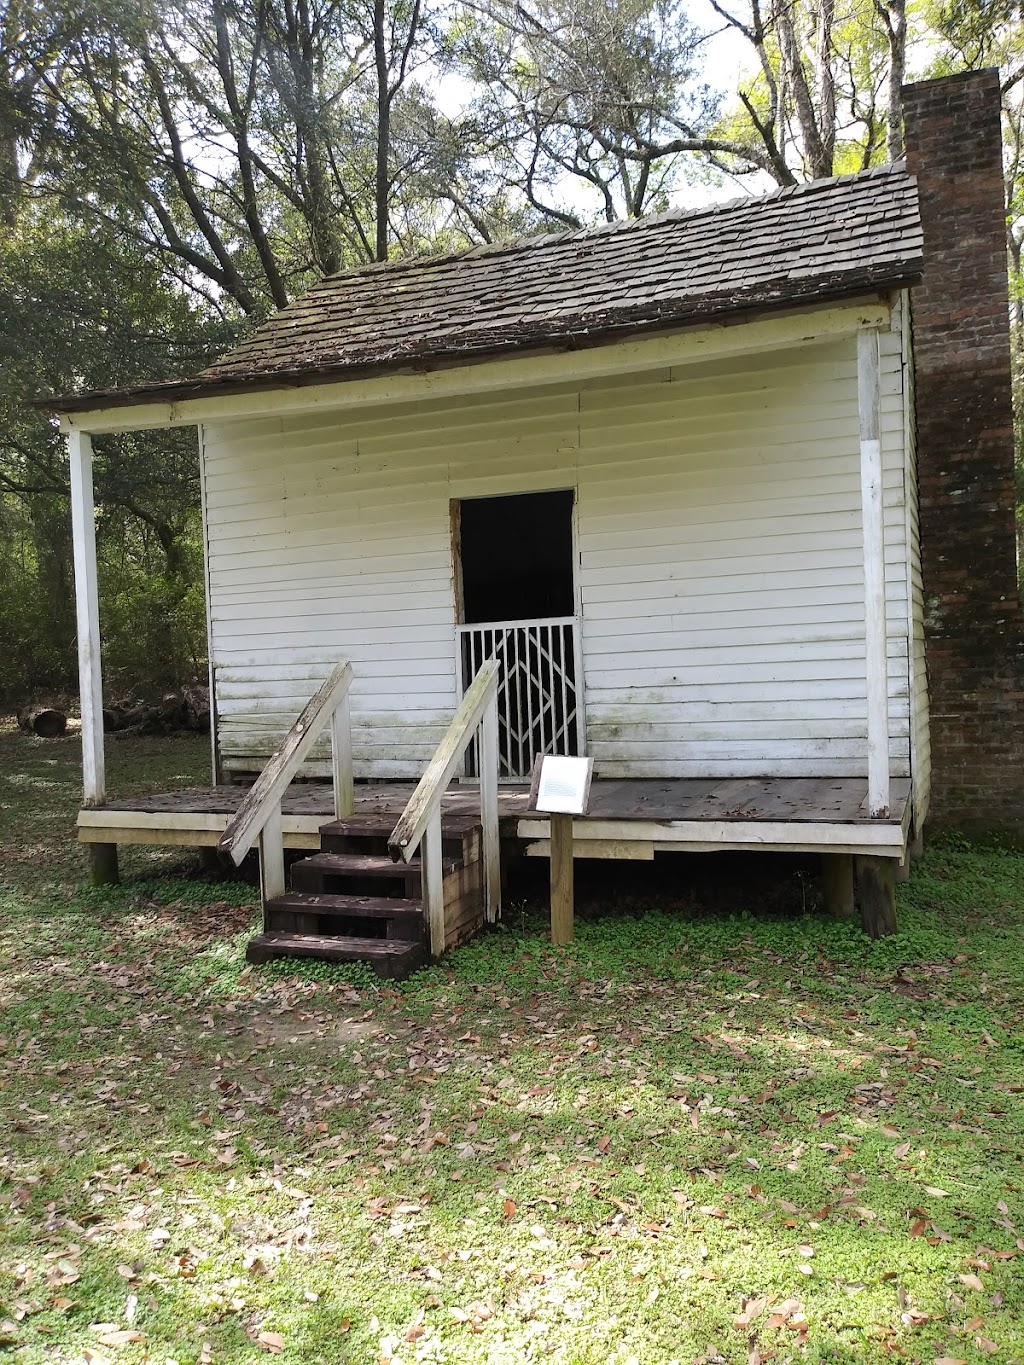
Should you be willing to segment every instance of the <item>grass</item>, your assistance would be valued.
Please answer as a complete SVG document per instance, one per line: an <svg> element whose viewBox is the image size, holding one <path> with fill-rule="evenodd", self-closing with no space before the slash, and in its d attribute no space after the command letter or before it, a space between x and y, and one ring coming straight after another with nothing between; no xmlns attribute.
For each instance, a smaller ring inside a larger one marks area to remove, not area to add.
<svg viewBox="0 0 1024 1365"><path fill-rule="evenodd" d="M242 1365L277 1356L284 1362L807 1362L1024 1360L1022 1256L1024 857L952 844L933 847L899 895L900 935L872 945L854 926L750 903L645 913L640 869L630 913L581 919L573 945L553 951L528 907L509 915L510 927L483 938L399 988L383 988L360 969L244 965L244 941L257 907L251 886L202 878L181 852L130 851L121 887L89 891L70 834L77 790L75 741L31 741L7 728L0 735L0 1349L16 1362ZM191 741L134 740L113 747L116 789L203 779L204 749Z"/></svg>

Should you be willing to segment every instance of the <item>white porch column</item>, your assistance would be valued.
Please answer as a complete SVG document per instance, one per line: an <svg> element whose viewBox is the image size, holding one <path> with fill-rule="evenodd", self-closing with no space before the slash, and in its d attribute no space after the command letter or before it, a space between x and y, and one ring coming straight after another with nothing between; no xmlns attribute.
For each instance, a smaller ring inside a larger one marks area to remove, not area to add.
<svg viewBox="0 0 1024 1365"><path fill-rule="evenodd" d="M883 818L889 815L889 738L883 486L879 410L879 333L872 328L858 331L858 386L865 606L868 776L868 805L870 818Z"/></svg>
<svg viewBox="0 0 1024 1365"><path fill-rule="evenodd" d="M92 442L88 434L73 429L67 435L70 465L71 500L76 596L78 650L82 725L83 799L85 806L100 806L105 798L104 743L101 664L92 465Z"/></svg>

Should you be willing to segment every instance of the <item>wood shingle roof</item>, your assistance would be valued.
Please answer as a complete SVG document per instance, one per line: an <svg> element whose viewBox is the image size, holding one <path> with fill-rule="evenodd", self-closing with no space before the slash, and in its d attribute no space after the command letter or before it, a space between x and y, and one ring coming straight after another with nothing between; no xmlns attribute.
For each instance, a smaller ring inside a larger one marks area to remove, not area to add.
<svg viewBox="0 0 1024 1365"><path fill-rule="evenodd" d="M637 332L684 325L766 308L801 306L916 281L921 275L923 246L915 181L898 164L702 209L665 214L440 256L363 267L323 279L196 378L106 394L107 401L190 398L253 385L263 388L490 357L531 348L589 346ZM99 405L99 394L49 403L57 411Z"/></svg>

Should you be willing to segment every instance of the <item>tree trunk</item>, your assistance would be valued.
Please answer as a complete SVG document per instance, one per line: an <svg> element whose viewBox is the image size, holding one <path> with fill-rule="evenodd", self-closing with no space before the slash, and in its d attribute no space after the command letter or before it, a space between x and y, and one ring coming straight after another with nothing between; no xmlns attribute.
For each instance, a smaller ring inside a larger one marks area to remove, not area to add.
<svg viewBox="0 0 1024 1365"><path fill-rule="evenodd" d="M18 715L19 726L24 731L43 738L52 738L66 734L67 722L65 714L57 709L43 706L32 706L23 709Z"/></svg>
<svg viewBox="0 0 1024 1365"><path fill-rule="evenodd" d="M890 53L888 88L887 132L887 149L890 160L899 160L904 156L903 119L901 89L905 79L907 22L906 17L906 0L888 0L888 10L889 18L887 24Z"/></svg>
<svg viewBox="0 0 1024 1365"><path fill-rule="evenodd" d="M377 83L377 137L375 175L375 223L376 229L375 258L379 263L388 259L388 234L389 186L388 167L390 143L390 79L385 30L385 6L383 0L375 0L373 21L375 62Z"/></svg>

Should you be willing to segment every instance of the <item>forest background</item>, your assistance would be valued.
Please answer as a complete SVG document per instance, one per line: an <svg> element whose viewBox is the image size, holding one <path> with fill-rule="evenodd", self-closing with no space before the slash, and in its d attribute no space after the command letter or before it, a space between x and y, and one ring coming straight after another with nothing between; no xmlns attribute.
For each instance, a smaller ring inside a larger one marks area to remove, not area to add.
<svg viewBox="0 0 1024 1365"><path fill-rule="evenodd" d="M998 65L1002 80L1015 372L1024 379L1024 7L1001 0L369 0L0 0L0 704L73 696L77 689L68 469L56 427L27 403L33 396L189 374L326 273L377 260L454 249L768 189L883 163L902 155L900 87L905 79ZM196 439L190 430L98 440L96 471L101 602L108 697L155 696L205 676L206 641Z"/></svg>

